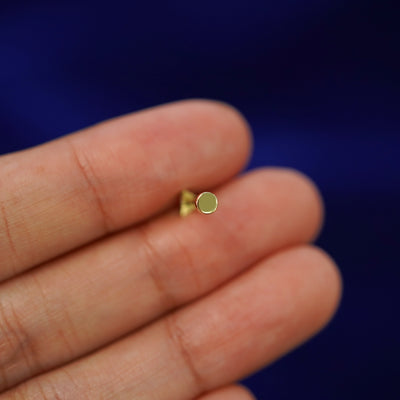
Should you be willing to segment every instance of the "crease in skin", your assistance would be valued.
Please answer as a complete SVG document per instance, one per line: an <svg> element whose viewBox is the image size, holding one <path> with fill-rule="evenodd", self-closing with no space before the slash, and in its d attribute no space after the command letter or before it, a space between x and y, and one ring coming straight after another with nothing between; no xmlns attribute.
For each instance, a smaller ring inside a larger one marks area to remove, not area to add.
<svg viewBox="0 0 400 400"><path fill-rule="evenodd" d="M104 234L108 234L112 231L111 226L109 222L110 218L104 207L103 202L94 182L92 177L96 177L91 166L86 157L84 156L85 160L82 160L78 153L77 149L73 143L72 139L65 141L69 144L71 151L73 157L76 162L77 167L93 195L94 200L97 206L102 221Z"/></svg>
<svg viewBox="0 0 400 400"><path fill-rule="evenodd" d="M165 327L167 336L173 345L180 355L195 384L196 389L197 387L198 394L204 393L207 387L207 385L198 369L197 369L191 353L188 348L186 334L184 330L180 326L176 318L176 314L172 314L165 319Z"/></svg>
<svg viewBox="0 0 400 400"><path fill-rule="evenodd" d="M163 308L173 308L177 306L177 301L167 289L162 280L158 272L157 263L162 263L163 258L151 241L150 236L147 230L147 226L146 225L137 230L139 231L142 242L142 251L144 251L148 260L148 267L147 272L155 287L160 298L160 302Z"/></svg>
<svg viewBox="0 0 400 400"><path fill-rule="evenodd" d="M8 372L12 370L14 366L19 364L20 357L22 354L22 359L27 361L26 349L29 341L27 336L21 328L20 324L16 321L15 326L10 322L11 318L15 319L16 314L11 305L8 306L9 312L3 301L0 300L0 378L1 376L0 385L0 391L9 386Z"/></svg>
<svg viewBox="0 0 400 400"><path fill-rule="evenodd" d="M10 231L9 222L6 213L4 205L0 201L0 208L2 220L4 221L4 230L10 249L11 247L12 254L14 259L18 261L19 257L15 243ZM13 273L15 268L11 266L11 273Z"/></svg>

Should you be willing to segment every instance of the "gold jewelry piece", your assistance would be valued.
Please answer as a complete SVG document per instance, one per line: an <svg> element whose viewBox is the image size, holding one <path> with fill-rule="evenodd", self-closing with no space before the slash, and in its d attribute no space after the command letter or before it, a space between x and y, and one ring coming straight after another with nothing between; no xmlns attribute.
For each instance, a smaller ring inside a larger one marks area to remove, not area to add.
<svg viewBox="0 0 400 400"><path fill-rule="evenodd" d="M210 214L215 212L218 206L218 202L217 198L213 193L209 192L203 192L197 195L192 192L188 190L184 190L181 192L180 203L180 216L184 217L190 214L196 209L200 212L204 214Z"/></svg>

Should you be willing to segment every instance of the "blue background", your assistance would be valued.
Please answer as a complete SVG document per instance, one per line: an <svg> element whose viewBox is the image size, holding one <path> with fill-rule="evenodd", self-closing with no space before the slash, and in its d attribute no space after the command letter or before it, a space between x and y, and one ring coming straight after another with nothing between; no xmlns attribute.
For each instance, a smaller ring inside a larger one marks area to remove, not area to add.
<svg viewBox="0 0 400 400"><path fill-rule="evenodd" d="M328 329L301 348L246 381L260 399L399 399L400 330L398 320L400 274L398 269L400 182L399 50L400 46L399 1L312 0L248 1L110 1L2 1L0 7L0 151L4 153L40 143L110 117L168 101L191 97L208 97L230 102L244 112L253 127L255 138L255 154L250 166L281 165L294 167L310 175L321 188L327 207L327 220L319 244L334 256L341 268L344 279L344 297L340 310Z"/></svg>

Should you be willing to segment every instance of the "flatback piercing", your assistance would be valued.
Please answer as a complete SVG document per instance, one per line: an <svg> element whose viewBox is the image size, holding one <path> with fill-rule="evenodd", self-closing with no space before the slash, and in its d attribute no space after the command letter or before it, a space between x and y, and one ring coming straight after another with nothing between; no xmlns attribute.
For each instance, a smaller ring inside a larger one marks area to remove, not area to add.
<svg viewBox="0 0 400 400"><path fill-rule="evenodd" d="M180 215L184 217L190 214L196 209L200 212L204 214L211 214L215 212L218 206L218 202L217 198L213 193L209 192L203 192L197 195L192 192L188 190L184 190L181 192L180 203Z"/></svg>

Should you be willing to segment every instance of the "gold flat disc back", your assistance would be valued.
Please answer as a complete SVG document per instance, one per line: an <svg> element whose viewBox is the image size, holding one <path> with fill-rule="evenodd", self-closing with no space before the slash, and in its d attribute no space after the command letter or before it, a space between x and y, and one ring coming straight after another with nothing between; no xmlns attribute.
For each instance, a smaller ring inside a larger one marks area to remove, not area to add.
<svg viewBox="0 0 400 400"><path fill-rule="evenodd" d="M213 193L209 192L204 192L200 194L199 194L196 199L196 206L199 211L204 214L210 214L215 212L218 206L218 202L217 198Z"/></svg>

